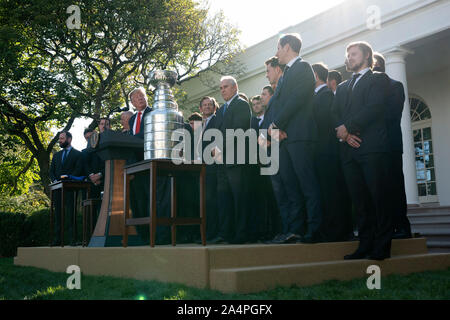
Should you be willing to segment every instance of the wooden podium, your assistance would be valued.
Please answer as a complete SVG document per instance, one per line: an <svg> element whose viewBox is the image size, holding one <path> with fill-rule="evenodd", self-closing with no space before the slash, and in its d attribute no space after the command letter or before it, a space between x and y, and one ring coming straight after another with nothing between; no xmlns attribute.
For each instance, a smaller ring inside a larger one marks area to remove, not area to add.
<svg viewBox="0 0 450 320"><path fill-rule="evenodd" d="M124 193L124 168L127 159L134 159L139 160L143 153L144 144L143 140L136 137L109 130L100 135L99 142L96 151L100 158L105 161L104 191L99 216L92 236L88 246L91 247L105 247L122 246L122 238L124 231L123 213ZM140 238L137 235L135 228L129 228L129 240L130 245L141 244Z"/></svg>

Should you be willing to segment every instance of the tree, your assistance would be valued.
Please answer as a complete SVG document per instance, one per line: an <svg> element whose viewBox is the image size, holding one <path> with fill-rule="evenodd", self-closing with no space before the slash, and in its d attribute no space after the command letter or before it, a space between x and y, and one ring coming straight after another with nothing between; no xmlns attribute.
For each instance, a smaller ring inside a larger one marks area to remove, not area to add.
<svg viewBox="0 0 450 320"><path fill-rule="evenodd" d="M73 0L63 0L52 2L41 0L22 1L16 0L0 0L1 43L0 48L0 120L9 134L18 137L37 160L40 168L40 177L44 185L48 184L48 172L51 152L57 141L58 134L46 141L39 133L49 132L50 126L70 129L75 118L82 116L93 118L93 127L101 116L112 113L120 106L128 102L126 96L130 89L138 83L148 87L148 74L151 70L168 68L177 70L180 82L199 73L203 68L213 67L222 61L229 61L240 49L237 30L227 23L221 13L209 18L207 8L201 7L191 0L153 0L149 1L127 0L87 0L79 3L81 24L79 29L69 29L67 8L74 4Z"/></svg>

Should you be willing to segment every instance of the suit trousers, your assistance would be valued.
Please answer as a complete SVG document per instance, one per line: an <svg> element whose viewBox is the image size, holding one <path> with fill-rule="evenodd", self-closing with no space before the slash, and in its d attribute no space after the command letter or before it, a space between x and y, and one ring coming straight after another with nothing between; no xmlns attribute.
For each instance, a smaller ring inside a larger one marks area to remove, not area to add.
<svg viewBox="0 0 450 320"><path fill-rule="evenodd" d="M389 153L370 153L368 154L355 156L350 160L343 163L343 170L350 193L358 218L358 228L360 241L358 251L369 254L384 255L390 255L392 232L393 234L392 217L392 211L389 194L391 190L389 186Z"/></svg>
<svg viewBox="0 0 450 320"><path fill-rule="evenodd" d="M300 186L295 176L293 167L288 154L286 142L280 145L280 164L279 171L277 175L272 176L272 184L275 196L277 200L279 210L281 219L281 230L282 234L287 234L292 233L300 235L304 235L306 232L306 225L304 222L306 218L306 209L303 195L301 191Z"/></svg>
<svg viewBox="0 0 450 320"><path fill-rule="evenodd" d="M219 236L229 242L234 241L244 241L249 240L248 224L249 220L248 199L248 169L246 165L227 166L219 164L217 172L217 193L218 201L219 223Z"/></svg>
<svg viewBox="0 0 450 320"><path fill-rule="evenodd" d="M206 172L205 182L206 186L205 190L206 204L206 238L209 240L213 239L218 236L219 228L219 220L217 200L217 170L210 170L209 171L207 167Z"/></svg>
<svg viewBox="0 0 450 320"><path fill-rule="evenodd" d="M411 228L410 223L407 217L407 202L405 190L402 153L400 152L392 152L389 154L390 158L390 177L391 179L390 184L392 187L391 197L391 201L393 212L393 222L394 230L400 230L405 232L409 234L411 233Z"/></svg>
<svg viewBox="0 0 450 320"><path fill-rule="evenodd" d="M348 190L338 155L328 154L318 154L316 157L317 176L320 184L322 201L323 217L321 229L325 241L332 242L347 241L351 236L353 231L352 212L352 206Z"/></svg>
<svg viewBox="0 0 450 320"><path fill-rule="evenodd" d="M320 187L318 179L316 174L314 160L315 142L296 141L295 142L287 143L285 147L285 153L280 149L280 169L282 173L282 178L286 179L294 177L298 184L300 191L297 195L297 199L296 203L303 203L302 207L306 206L306 211L300 207L301 216L300 216L298 229L301 231L306 228L305 238L321 242L322 238L320 227L322 222L322 213Z"/></svg>

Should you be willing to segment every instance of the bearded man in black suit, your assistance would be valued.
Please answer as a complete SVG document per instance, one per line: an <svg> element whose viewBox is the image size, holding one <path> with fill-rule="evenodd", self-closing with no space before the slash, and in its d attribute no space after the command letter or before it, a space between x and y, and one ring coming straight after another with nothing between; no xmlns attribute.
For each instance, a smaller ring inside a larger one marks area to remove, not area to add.
<svg viewBox="0 0 450 320"><path fill-rule="evenodd" d="M62 149L53 156L50 168L50 178L52 182L55 182L61 180L61 176L80 176L82 173L82 167L81 152L75 149L71 146L72 136L70 132L66 131L62 131L59 135L58 140L59 145ZM61 234L61 190L53 191L53 199L55 206L55 216L54 231L55 233L52 245L63 244L61 243L65 240L60 238ZM73 228L72 224L74 212L74 191L69 191L65 193L65 212L69 218L64 220L69 222L68 232L69 242L71 245L75 245L74 240Z"/></svg>
<svg viewBox="0 0 450 320"><path fill-rule="evenodd" d="M389 79L385 74L372 72L371 68L373 64L373 52L371 46L365 42L356 42L348 45L346 62L347 70L354 73L351 79L340 84L337 90L333 106L337 136L342 142L340 146L340 152L343 169L349 191L359 220L358 227L360 241L358 249L352 254L346 255L344 259L359 259L368 258L378 260L382 260L390 257L392 231L392 210L389 200L389 149L386 119L386 104L389 87Z"/></svg>

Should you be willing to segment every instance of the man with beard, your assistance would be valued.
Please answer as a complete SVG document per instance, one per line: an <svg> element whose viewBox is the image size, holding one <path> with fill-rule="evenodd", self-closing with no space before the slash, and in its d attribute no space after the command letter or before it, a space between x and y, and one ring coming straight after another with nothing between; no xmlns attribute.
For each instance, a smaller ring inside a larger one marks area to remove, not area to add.
<svg viewBox="0 0 450 320"><path fill-rule="evenodd" d="M353 72L352 78L338 87L333 105L333 111L335 115L335 126L338 139L343 142L340 146L340 154L345 177L352 201L358 216L358 226L360 242L357 250L353 253L345 256L347 260L367 258L377 260L383 260L390 257L392 229L392 212L389 202L389 169L388 139L386 121L386 104L389 81L385 74L372 72L373 60L373 52L371 46L365 42L353 42L346 47L347 59L346 64L348 71Z"/></svg>
<svg viewBox="0 0 450 320"><path fill-rule="evenodd" d="M65 175L80 176L82 173L81 152L75 149L71 146L72 136L70 132L66 131L62 131L59 135L58 142L62 150L56 153L53 157L50 169L50 178L52 182L55 182L61 180L61 176ZM64 240L60 238L61 234L61 190L55 190L53 193L53 198L55 206L55 217L54 230L55 234L51 245L63 244ZM69 222L68 235L70 244L75 246L74 239L73 228L72 224L74 212L74 191L65 192L65 212L68 217L64 220Z"/></svg>

